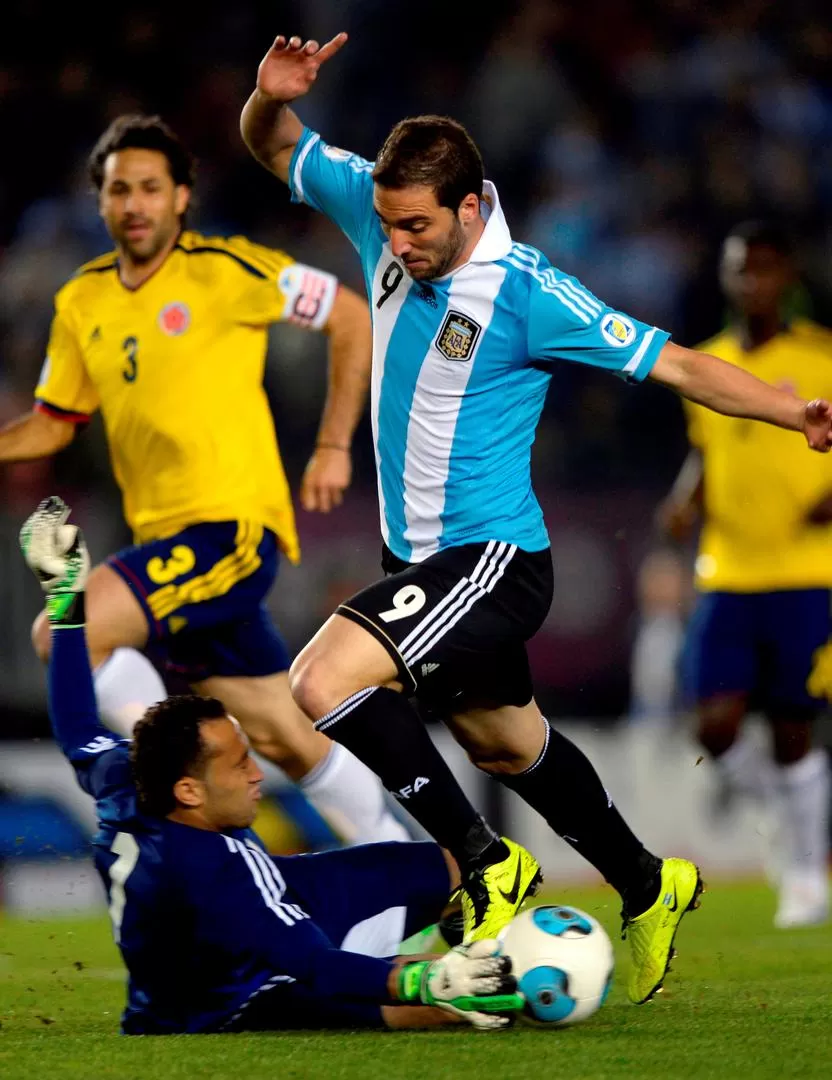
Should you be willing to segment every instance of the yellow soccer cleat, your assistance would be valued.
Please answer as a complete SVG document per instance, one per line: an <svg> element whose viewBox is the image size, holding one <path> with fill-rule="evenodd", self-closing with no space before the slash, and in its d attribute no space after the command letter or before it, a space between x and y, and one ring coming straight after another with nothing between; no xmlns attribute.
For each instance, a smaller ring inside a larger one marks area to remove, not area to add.
<svg viewBox="0 0 832 1080"><path fill-rule="evenodd" d="M629 940L632 966L628 986L629 999L636 1004L644 1004L661 988L672 958L674 939L682 918L686 912L699 906L699 897L703 887L699 870L692 862L678 858L670 858L663 861L661 869L661 886L658 898L651 907L637 917L629 918L624 914L622 937Z"/></svg>
<svg viewBox="0 0 832 1080"><path fill-rule="evenodd" d="M510 852L503 861L489 865L477 877L467 880L461 892L461 902L464 927L464 943L469 944L474 941L495 938L501 929L514 918L526 899L536 893L543 879L538 862L526 849L503 836L503 842Z"/></svg>

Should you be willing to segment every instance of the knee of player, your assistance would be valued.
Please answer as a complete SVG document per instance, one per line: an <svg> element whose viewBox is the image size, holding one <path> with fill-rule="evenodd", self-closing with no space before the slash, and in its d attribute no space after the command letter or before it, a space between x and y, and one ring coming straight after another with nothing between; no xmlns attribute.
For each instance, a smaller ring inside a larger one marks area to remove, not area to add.
<svg viewBox="0 0 832 1080"><path fill-rule="evenodd" d="M31 634L31 640L35 653L41 662L47 663L49 659L51 648L51 628L47 617L44 610L37 617L32 625Z"/></svg>
<svg viewBox="0 0 832 1080"><path fill-rule="evenodd" d="M739 730L739 724L723 719L717 720L711 719L699 719L698 739L701 746L713 757L719 757L736 741Z"/></svg>
<svg viewBox="0 0 832 1080"><path fill-rule="evenodd" d="M529 765L528 755L521 751L507 746L495 747L478 746L469 744L466 749L470 760L477 768L494 776L510 776L524 771Z"/></svg>
<svg viewBox="0 0 832 1080"><path fill-rule="evenodd" d="M287 742L275 732L262 728L253 728L246 731L252 750L262 757L276 765L289 774L291 779L295 779L295 773L298 772L303 775L297 764L297 756Z"/></svg>
<svg viewBox="0 0 832 1080"><path fill-rule="evenodd" d="M773 758L778 765L791 765L802 759L811 751L813 743L813 727L817 712L815 706L797 705L784 710L777 710L769 713L768 718L772 726Z"/></svg>
<svg viewBox="0 0 832 1080"><path fill-rule="evenodd" d="M347 695L339 685L339 680L333 674L331 665L324 656L304 649L294 661L289 671L289 684L292 695L297 704L312 720L316 721L338 706Z"/></svg>

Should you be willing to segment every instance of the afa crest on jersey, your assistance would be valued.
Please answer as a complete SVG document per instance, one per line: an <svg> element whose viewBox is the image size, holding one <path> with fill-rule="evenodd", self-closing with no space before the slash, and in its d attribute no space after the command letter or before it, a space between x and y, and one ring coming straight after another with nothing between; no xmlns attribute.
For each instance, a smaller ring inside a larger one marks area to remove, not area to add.
<svg viewBox="0 0 832 1080"><path fill-rule="evenodd" d="M449 360L454 361L467 361L471 356L474 348L481 332L481 327L475 320L457 311L449 310L443 323L437 339L436 346L439 352Z"/></svg>
<svg viewBox="0 0 832 1080"><path fill-rule="evenodd" d="M158 325L163 332L170 336L178 336L186 332L191 324L191 317L189 309L183 302L173 302L163 307L158 318Z"/></svg>
<svg viewBox="0 0 832 1080"><path fill-rule="evenodd" d="M603 317L601 325L601 332L605 340L612 346L621 347L629 346L635 340L636 332L633 322L628 318L618 313L610 313Z"/></svg>

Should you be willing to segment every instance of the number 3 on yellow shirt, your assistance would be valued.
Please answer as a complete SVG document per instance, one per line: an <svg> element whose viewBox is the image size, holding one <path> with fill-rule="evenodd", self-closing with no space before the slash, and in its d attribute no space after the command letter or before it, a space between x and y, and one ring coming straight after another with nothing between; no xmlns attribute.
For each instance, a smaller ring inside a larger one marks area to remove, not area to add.
<svg viewBox="0 0 832 1080"><path fill-rule="evenodd" d="M137 376L138 362L138 342L136 337L131 335L125 338L122 344L122 348L126 355L126 364L122 371L123 379L129 383L134 382Z"/></svg>

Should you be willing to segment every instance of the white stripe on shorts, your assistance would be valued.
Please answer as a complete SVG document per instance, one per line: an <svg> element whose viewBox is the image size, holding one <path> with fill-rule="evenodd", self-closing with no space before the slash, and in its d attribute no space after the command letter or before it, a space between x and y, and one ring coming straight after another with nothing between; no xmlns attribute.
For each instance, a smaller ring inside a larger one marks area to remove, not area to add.
<svg viewBox="0 0 832 1080"><path fill-rule="evenodd" d="M487 562L497 546L497 542L492 540L488 542L471 576L463 576L460 580L442 600L430 611L424 617L404 639L399 646L400 653L405 653L415 640L447 607L455 602L461 592L470 588L471 584L477 582L485 567Z"/></svg>
<svg viewBox="0 0 832 1080"><path fill-rule="evenodd" d="M421 623L418 637L410 636L410 642L406 651L402 648L403 659L410 666L419 660L469 612L475 603L493 590L517 550L517 546L500 542L495 549L485 552L470 578L462 578L463 588L457 593L451 604L440 603Z"/></svg>

